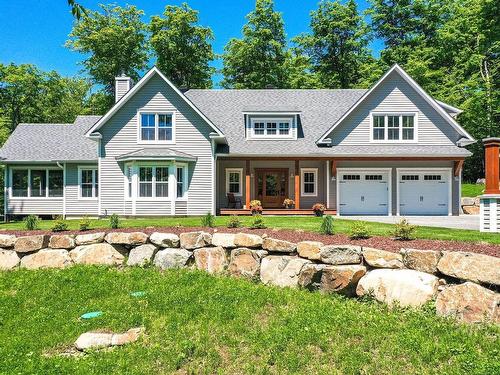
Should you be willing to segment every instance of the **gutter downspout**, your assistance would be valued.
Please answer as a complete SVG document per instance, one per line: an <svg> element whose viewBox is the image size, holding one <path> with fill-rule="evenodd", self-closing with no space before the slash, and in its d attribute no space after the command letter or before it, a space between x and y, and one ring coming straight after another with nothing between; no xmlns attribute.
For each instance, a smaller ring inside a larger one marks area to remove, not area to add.
<svg viewBox="0 0 500 375"><path fill-rule="evenodd" d="M7 212L8 212L7 208L8 202L7 203L8 195L7 193L8 191L7 179L8 175L8 167L6 163L4 166L4 222L7 222Z"/></svg>
<svg viewBox="0 0 500 375"><path fill-rule="evenodd" d="M62 214L64 220L66 217L66 162L65 164L64 162L62 166L61 163L57 161L56 164L57 166L63 170L63 212Z"/></svg>

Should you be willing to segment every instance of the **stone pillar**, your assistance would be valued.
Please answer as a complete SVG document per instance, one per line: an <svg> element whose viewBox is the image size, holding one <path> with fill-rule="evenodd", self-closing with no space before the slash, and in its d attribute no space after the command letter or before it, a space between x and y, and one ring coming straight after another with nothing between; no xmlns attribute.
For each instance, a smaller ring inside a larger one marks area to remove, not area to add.
<svg viewBox="0 0 500 375"><path fill-rule="evenodd" d="M480 198L480 232L500 232L500 214L499 216L500 206L500 138L487 138L483 140L485 148L485 193Z"/></svg>

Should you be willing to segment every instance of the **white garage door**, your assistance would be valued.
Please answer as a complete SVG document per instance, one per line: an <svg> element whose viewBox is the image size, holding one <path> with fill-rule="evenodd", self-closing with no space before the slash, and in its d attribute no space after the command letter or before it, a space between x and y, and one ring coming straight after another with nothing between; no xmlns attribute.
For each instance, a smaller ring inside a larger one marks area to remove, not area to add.
<svg viewBox="0 0 500 375"><path fill-rule="evenodd" d="M385 171L362 172L354 170L349 171L343 171L338 173L339 183L339 215L388 215L389 211L389 173Z"/></svg>
<svg viewBox="0 0 500 375"><path fill-rule="evenodd" d="M398 184L399 186L399 197L400 215L448 215L449 211L450 177L450 172L446 171L414 171L409 170L405 171L400 171Z"/></svg>

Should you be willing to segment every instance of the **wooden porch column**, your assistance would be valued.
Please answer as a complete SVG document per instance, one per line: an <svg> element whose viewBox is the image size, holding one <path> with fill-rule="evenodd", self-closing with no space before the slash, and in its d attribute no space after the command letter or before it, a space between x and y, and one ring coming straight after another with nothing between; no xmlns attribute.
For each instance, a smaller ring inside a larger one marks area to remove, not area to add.
<svg viewBox="0 0 500 375"><path fill-rule="evenodd" d="M483 139L485 150L485 194L500 194L499 182L500 170L500 162L499 158L500 138L487 138Z"/></svg>
<svg viewBox="0 0 500 375"><path fill-rule="evenodd" d="M248 209L250 208L250 203L251 197L250 199L251 185L251 181L250 174L251 176L250 167L250 160L246 160L245 173L245 208Z"/></svg>
<svg viewBox="0 0 500 375"><path fill-rule="evenodd" d="M300 175L299 160L295 160L295 172L294 181L295 201L295 209L300 209Z"/></svg>

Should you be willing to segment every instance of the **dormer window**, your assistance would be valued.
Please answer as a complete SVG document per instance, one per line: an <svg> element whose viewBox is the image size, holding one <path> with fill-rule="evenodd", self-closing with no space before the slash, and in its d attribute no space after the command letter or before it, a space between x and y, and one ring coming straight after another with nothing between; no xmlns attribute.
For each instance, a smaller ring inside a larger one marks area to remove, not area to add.
<svg viewBox="0 0 500 375"><path fill-rule="evenodd" d="M416 114L414 113L392 114L373 113L371 120L371 142L416 142Z"/></svg>
<svg viewBox="0 0 500 375"><path fill-rule="evenodd" d="M159 113L139 112L138 119L139 123L138 142L141 143L174 143L174 113Z"/></svg>
<svg viewBox="0 0 500 375"><path fill-rule="evenodd" d="M293 118L261 118L251 118L249 122L249 127L247 133L247 138L270 139L295 139L295 134L292 129L293 129Z"/></svg>

